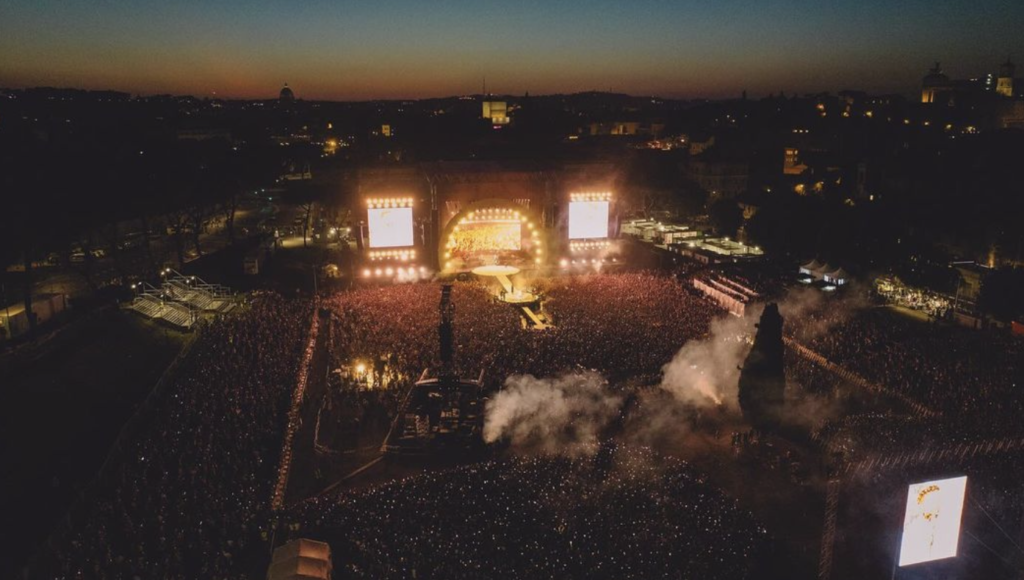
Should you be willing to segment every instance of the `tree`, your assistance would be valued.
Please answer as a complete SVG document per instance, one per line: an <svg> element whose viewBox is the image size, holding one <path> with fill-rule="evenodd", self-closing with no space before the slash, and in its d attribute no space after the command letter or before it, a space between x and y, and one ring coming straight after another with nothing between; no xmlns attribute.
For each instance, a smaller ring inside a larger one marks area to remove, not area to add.
<svg viewBox="0 0 1024 580"><path fill-rule="evenodd" d="M190 224L194 247L198 256L202 256L201 237L206 225L207 219L207 209L203 200L197 199L188 210L188 220Z"/></svg>
<svg viewBox="0 0 1024 580"><path fill-rule="evenodd" d="M169 230L170 228L175 247L179 269L183 269L185 262L185 250L184 246L185 242L184 238L189 221L189 212L186 210L176 210L166 214Z"/></svg>
<svg viewBox="0 0 1024 580"><path fill-rule="evenodd" d="M734 236L743 222L743 214L741 209L735 200L722 198L713 202L709 208L709 217L718 234L723 235Z"/></svg>
<svg viewBox="0 0 1024 580"><path fill-rule="evenodd" d="M307 238L310 226L311 215L314 205L314 201L306 201L300 206L304 213L303 230L303 247L307 247Z"/></svg>
<svg viewBox="0 0 1024 580"><path fill-rule="evenodd" d="M225 221L225 227L227 231L229 240L229 244L233 245L236 241L236 237L234 225L235 217L239 203L240 196L240 192L236 190L230 193L225 201L221 204L220 209Z"/></svg>
<svg viewBox="0 0 1024 580"><path fill-rule="evenodd" d="M992 272L984 279L979 296L979 307L999 320L1019 320L1024 318L1024 268L1015 268L1005 267Z"/></svg>

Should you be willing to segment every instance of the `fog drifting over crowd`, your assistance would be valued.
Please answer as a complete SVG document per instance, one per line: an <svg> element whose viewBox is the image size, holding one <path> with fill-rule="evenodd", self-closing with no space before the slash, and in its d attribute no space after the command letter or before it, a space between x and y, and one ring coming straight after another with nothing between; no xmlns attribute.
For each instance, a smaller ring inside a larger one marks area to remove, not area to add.
<svg viewBox="0 0 1024 580"><path fill-rule="evenodd" d="M507 439L514 450L532 453L577 455L595 452L603 433L622 412L628 391L614 388L598 373L589 371L544 378L527 375L514 375L507 378L503 389L487 403L485 410L484 439L489 443ZM712 321L706 338L686 342L662 368L660 382L637 395L652 404L640 404L640 419L629 421L626 436L633 440L648 441L665 432L678 433L683 430L685 418L703 410L716 409L731 413L739 413L738 390L740 370L751 347L763 304L749 305L743 318L726 314ZM820 291L808 288L798 288L788 292L778 304L788 331L798 329L804 341L825 331L866 305L855 290L843 298L823 297ZM802 393L799 398L787 401L787 415L790 422L812 425L834 411L834 404L824 398ZM815 315L824 308L828 308L829 317ZM669 394L672 398L656 397L659 394Z"/></svg>

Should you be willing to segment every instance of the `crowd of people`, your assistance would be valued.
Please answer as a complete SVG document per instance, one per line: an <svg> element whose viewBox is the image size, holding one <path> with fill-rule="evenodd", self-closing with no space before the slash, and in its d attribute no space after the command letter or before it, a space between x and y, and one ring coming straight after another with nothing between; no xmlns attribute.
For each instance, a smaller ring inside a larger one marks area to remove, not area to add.
<svg viewBox="0 0 1024 580"><path fill-rule="evenodd" d="M815 439L821 442L829 453L840 456L847 461L854 462L873 457L891 457L902 452L937 453L983 442L997 444L1003 440L1015 442L1024 441L1022 435L1012 436L1005 426L994 422L982 425L965 422L923 418L889 412L867 412L828 419L814 434Z"/></svg>
<svg viewBox="0 0 1024 580"><path fill-rule="evenodd" d="M959 422L975 420L980 424L998 420L1014 420L1024 409L1024 342L1012 336L936 324L924 325L884 309L864 309L852 315L842 315L838 308L835 315L844 318L825 332L816 332L802 338L807 346L833 362L877 384L906 396L926 407L947 415L955 415ZM827 310L816 316L830 316Z"/></svg>
<svg viewBox="0 0 1024 580"><path fill-rule="evenodd" d="M117 471L99 485L83 516L59 542L51 576L63 578L156 578L190 580L198 578L240 578L237 564L255 552L263 555L270 549L257 518L267 513L277 472L286 417L313 312L310 302L257 294L243 313L214 322L202 330L192 349L138 434L126 441L117 458Z"/></svg>
<svg viewBox="0 0 1024 580"><path fill-rule="evenodd" d="M356 493L314 499L290 511L291 531L329 540L338 570L346 577L664 577L743 578L764 531L686 467L631 447L620 453L616 468L599 474L591 459L540 458L493 461L406 479ZM244 312L206 325L165 389L161 389L146 425L124 439L111 471L96 487L84 514L73 514L71 529L55 541L52 576L64 578L245 578L251 573L242 562L265 562L269 550L268 519L290 407L315 312L312 302L256 293ZM636 272L534 279L528 282L541 294L553 328L529 330L515 308L495 298L497 290L476 281L453 285L455 360L459 375L476 378L483 370L485 391L500 388L510 375L553 377L569 372L596 371L615 384L656 384L663 365L688 341L708 337L713 319L727 315L688 286L686 277ZM787 335L829 361L958 420L1011 421L1022 411L1024 343L1010 337L906 320L881 309L845 308L834 300L785 311ZM341 292L322 299L332 368L347 367L372 396L348 393L339 406L359 399L381 431L398 410L405 388L426 369L439 370L439 285L403 284ZM969 440L969 431L943 432L939 422L892 416L877 420L834 422L819 433L828 446L874 449L903 445L924 427L936 439ZM787 357L788 377L821 394L840 379L791 352ZM362 444L358 432L326 437L325 450ZM874 434L854 441L850 435L859 429Z"/></svg>
<svg viewBox="0 0 1024 580"><path fill-rule="evenodd" d="M645 578L679 578L746 579L765 544L765 531L733 501L709 485L686 464L637 447L620 447L608 463L599 456L577 460L557 457L496 460L411 477L358 492L316 498L301 505L286 517L294 537L318 537L331 544L335 578Z"/></svg>
<svg viewBox="0 0 1024 580"><path fill-rule="evenodd" d="M456 363L463 375L475 377L484 369L486 386L497 387L511 374L546 376L587 369L597 371L612 380L659 373L661 368L686 341L706 336L711 320L723 312L674 279L647 273L624 273L608 275L533 279L532 284L546 296L545 309L554 321L554 327L539 332L522 327L519 311L495 299L496 293L476 283L458 283L453 290ZM327 302L335 310L340 360L374 360L376 372L386 373L381 382L417 377L425 369L436 369L439 364L438 330L440 292L438 286L421 284L370 288L336 295Z"/></svg>
<svg viewBox="0 0 1024 580"><path fill-rule="evenodd" d="M884 299L887 303L923 312L934 318L945 318L951 313L955 302L940 294L923 289L905 285L897 277L880 277L875 284L875 289L879 297Z"/></svg>

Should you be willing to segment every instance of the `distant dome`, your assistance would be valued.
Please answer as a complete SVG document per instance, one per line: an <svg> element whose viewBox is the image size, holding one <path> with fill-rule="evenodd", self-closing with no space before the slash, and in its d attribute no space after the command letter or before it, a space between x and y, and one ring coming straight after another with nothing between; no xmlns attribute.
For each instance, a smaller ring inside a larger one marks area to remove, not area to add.
<svg viewBox="0 0 1024 580"><path fill-rule="evenodd" d="M295 96L291 88L288 87L287 82L280 91L279 100L283 102L291 102L295 100Z"/></svg>

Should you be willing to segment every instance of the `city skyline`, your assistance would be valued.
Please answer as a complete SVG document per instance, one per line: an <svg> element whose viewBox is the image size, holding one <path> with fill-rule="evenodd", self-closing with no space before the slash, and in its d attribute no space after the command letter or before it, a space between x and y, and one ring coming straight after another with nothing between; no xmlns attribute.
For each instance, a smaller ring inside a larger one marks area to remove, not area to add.
<svg viewBox="0 0 1024 580"><path fill-rule="evenodd" d="M766 6L741 0L717 3L614 2L543 4L535 2L513 7L459 0L430 6L399 0L366 6L312 2L298 7L281 2L166 5L152 1L96 3L16 0L0 10L0 51L9 57L0 63L0 86L15 88L46 86L119 90L136 94L190 94L198 97L271 98L287 82L301 99L320 100L409 99L480 93L486 78L487 91L499 94L554 94L596 90L676 98L722 98L748 91L752 96L857 89L879 92L910 93L933 62L940 61L952 77L972 77L995 71L1008 56L1024 55L1024 40L1014 32L1024 27L1024 5L1003 0L973 4L960 0L938 3L837 2L827 6L801 1Z"/></svg>

